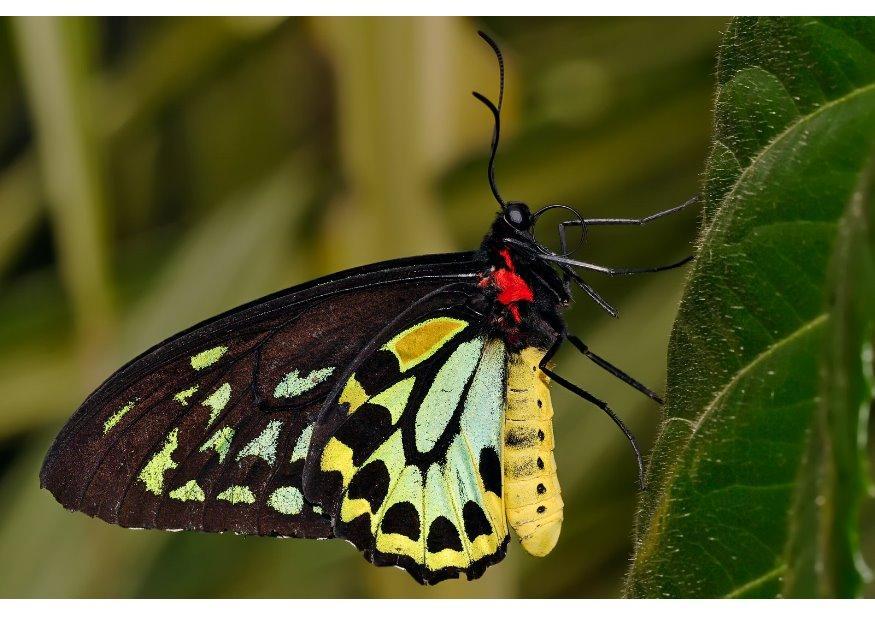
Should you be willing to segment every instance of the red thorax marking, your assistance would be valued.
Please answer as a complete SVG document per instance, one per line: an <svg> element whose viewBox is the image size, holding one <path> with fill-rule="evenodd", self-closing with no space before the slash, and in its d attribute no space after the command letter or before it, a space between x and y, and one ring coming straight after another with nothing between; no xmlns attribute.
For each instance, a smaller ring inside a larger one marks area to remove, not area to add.
<svg viewBox="0 0 875 620"><path fill-rule="evenodd" d="M498 290L497 300L507 307L517 324L522 320L516 303L522 301L531 302L535 299L532 290L522 277L517 273L508 249L504 248L499 253L504 260L506 267L496 269L491 275L491 280Z"/></svg>

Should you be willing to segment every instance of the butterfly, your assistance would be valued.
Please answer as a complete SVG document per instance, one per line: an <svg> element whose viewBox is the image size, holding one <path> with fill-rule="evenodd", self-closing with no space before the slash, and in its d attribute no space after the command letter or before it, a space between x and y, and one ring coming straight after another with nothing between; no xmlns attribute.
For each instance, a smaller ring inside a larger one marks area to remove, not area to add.
<svg viewBox="0 0 875 620"><path fill-rule="evenodd" d="M563 319L575 285L611 315L618 314L577 272L583 270L622 275L671 269L688 261L646 269L614 269L573 259L567 243L569 231L578 231L582 242L588 226L641 225L683 209L696 200L642 219L586 219L568 205L550 205L533 213L525 203L503 200L494 179L504 88L504 63L497 43L480 32L497 57L500 74L498 103L474 92L491 113L494 124L487 178L500 209L479 250L401 259L348 270L275 293L205 321L158 344L117 371L87 398L60 432L45 459L39 480L63 506L125 527L236 533L253 535L348 540L374 565L402 567L422 585L462 576L475 580L506 555L511 528L529 554L544 556L557 544L563 518L563 504L554 455L550 382L568 389L608 414L631 443L643 481L643 461L634 436L607 404L554 371L551 359L566 341L595 363L659 403L660 396L596 354L568 330ZM551 251L533 236L538 218L558 208L569 215L559 226L560 251Z"/></svg>

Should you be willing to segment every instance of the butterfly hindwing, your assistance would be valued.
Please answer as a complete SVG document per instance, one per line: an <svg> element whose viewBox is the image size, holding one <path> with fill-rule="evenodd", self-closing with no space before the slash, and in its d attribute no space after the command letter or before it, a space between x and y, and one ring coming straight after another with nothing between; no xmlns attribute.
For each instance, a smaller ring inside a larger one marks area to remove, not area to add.
<svg viewBox="0 0 875 620"><path fill-rule="evenodd" d="M44 463L40 481L65 507L130 527L216 531L306 537L331 537L331 521L303 496L301 480L314 423L326 397L350 362L387 324L421 298L450 282L466 282L479 267L470 253L389 262L342 273L280 293L221 315L165 341L119 370L85 401L57 438Z"/></svg>
<svg viewBox="0 0 875 620"><path fill-rule="evenodd" d="M471 579L480 576L487 567L503 558L508 540L502 491L501 444L506 377L506 353L502 340L487 336L480 318L458 310L417 318L384 339L358 367L349 370L319 418L305 472L305 494L333 517L335 535L351 540L374 564L402 566L421 583L434 583L464 573Z"/></svg>

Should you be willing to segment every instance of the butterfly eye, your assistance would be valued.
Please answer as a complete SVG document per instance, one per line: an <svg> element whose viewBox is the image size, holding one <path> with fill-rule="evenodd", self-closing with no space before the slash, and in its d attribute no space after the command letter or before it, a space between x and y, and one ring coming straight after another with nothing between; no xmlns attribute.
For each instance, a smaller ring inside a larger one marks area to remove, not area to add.
<svg viewBox="0 0 875 620"><path fill-rule="evenodd" d="M528 206L523 203L515 202L507 204L505 208L505 218L516 230L526 230L530 229L534 222L533 218L529 210Z"/></svg>
<svg viewBox="0 0 875 620"><path fill-rule="evenodd" d="M586 228L585 221L577 210L566 205L554 204L543 207L532 215L532 232L536 242L542 249L552 254L560 256L569 256L575 253L585 242Z"/></svg>

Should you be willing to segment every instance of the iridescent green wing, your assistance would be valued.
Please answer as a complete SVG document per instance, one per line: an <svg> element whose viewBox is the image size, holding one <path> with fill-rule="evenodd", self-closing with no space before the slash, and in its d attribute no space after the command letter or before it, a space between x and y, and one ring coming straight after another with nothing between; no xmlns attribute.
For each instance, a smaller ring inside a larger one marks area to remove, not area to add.
<svg viewBox="0 0 875 620"><path fill-rule="evenodd" d="M127 527L216 531L304 537L331 537L331 524L318 507L302 496L301 479L315 418L329 393L352 359L392 320L420 298L449 283L469 281L479 267L471 254L460 254L396 261L343 273L271 296L210 320L164 342L119 370L90 396L61 431L45 460L40 481L65 506Z"/></svg>
<svg viewBox="0 0 875 620"><path fill-rule="evenodd" d="M488 336L479 318L460 309L444 310L403 326L372 347L372 353L342 378L316 425L304 476L305 497L321 505L334 521L334 535L352 541L373 564L403 566L419 583L434 583L464 574L472 580L504 557L508 540L502 489L502 431L507 361L503 341Z"/></svg>

